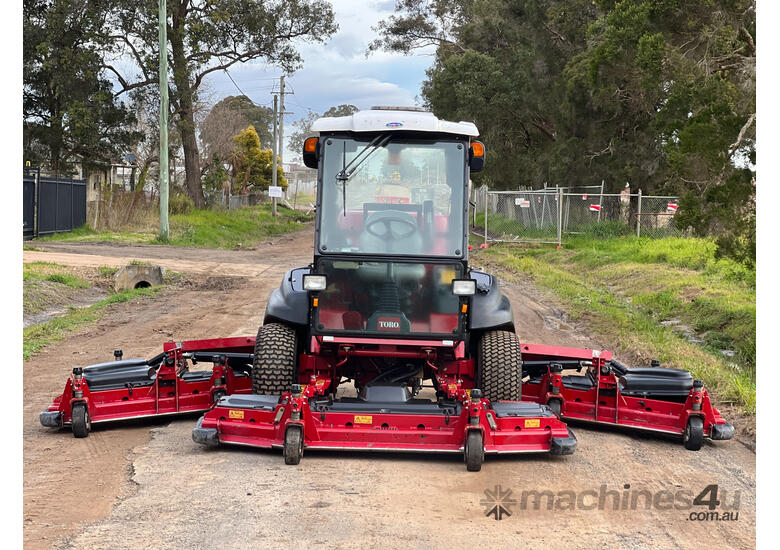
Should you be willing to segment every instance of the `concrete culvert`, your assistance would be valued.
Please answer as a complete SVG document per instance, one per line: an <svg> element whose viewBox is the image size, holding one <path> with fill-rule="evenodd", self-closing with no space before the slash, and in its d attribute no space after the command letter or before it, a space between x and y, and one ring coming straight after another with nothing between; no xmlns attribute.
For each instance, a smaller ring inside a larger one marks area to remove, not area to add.
<svg viewBox="0 0 780 550"><path fill-rule="evenodd" d="M147 288L153 286L158 286L163 284L163 270L161 266L145 265L128 265L119 269L115 275L114 289L117 291L142 288Z"/></svg>

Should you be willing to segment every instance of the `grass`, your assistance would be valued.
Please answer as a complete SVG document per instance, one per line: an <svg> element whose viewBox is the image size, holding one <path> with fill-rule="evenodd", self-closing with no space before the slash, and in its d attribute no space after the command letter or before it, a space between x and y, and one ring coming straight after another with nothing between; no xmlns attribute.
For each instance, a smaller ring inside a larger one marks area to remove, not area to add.
<svg viewBox="0 0 780 550"><path fill-rule="evenodd" d="M56 263L44 262L32 262L23 264L23 281L28 281L43 280L58 283L73 288L87 288L90 286L88 282L65 271L65 267Z"/></svg>
<svg viewBox="0 0 780 550"><path fill-rule="evenodd" d="M279 216L273 217L270 204L234 210L206 210L196 209L186 214L175 214L170 216L170 234L167 240L160 240L157 227L149 227L139 230L116 232L96 231L86 226L75 229L71 232L56 234L39 239L45 241L118 242L146 244L170 244L182 246L188 246L232 249L240 246L247 247L254 246L262 239L302 229L304 223L313 219L313 215L308 215L282 207L278 208Z"/></svg>
<svg viewBox="0 0 780 550"><path fill-rule="evenodd" d="M49 344L62 340L69 333L87 324L95 321L103 315L107 306L111 304L126 302L136 298L154 295L161 287L144 288L128 290L116 293L88 307L82 308L72 308L65 314L50 321L25 328L23 332L23 357L25 361Z"/></svg>
<svg viewBox="0 0 780 550"><path fill-rule="evenodd" d="M755 272L729 260L714 258L715 245L709 240L668 238L656 240L635 237L604 239L582 236L568 240L563 251L548 247L523 247L497 244L482 253L507 269L529 275L541 286L551 289L563 300L572 317L584 320L596 334L619 350L631 351L645 361L656 357L667 366L687 369L703 380L721 402L734 403L750 414L755 414ZM661 321L671 321L689 327L701 343L692 342L672 326L663 326ZM729 359L721 353L722 349L734 350L735 356Z"/></svg>

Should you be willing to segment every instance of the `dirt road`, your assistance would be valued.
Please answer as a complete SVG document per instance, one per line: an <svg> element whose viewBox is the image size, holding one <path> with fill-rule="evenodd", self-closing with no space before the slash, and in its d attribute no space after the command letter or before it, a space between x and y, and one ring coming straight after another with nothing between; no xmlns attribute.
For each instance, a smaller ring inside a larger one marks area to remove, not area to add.
<svg viewBox="0 0 780 550"><path fill-rule="evenodd" d="M201 266L203 277L209 266L235 264L237 276L253 265L251 277L211 279L191 288L165 290L155 300L119 305L94 326L50 347L25 363L24 454L24 538L28 548L117 548L276 547L412 547L649 548L752 547L755 543L755 454L736 441L707 444L699 453L686 452L678 442L653 437L573 426L579 441L578 453L569 457L490 458L479 473L467 473L460 459L444 456L307 453L299 466L285 466L280 453L233 448L207 449L191 442L192 419L127 424L97 429L87 439L75 440L69 432L54 433L39 426L37 415L61 389L72 366L110 359L111 351L120 346L128 356L152 356L166 339L254 334L263 314L265 300L287 268L311 261L311 234L305 231L247 251L214 251L169 247L55 244L37 245L61 255L60 263L81 254L110 258L185 260ZM565 345L602 347L581 327L572 326L550 298L530 285L505 285L514 308L518 333L523 341ZM718 485L721 505L739 509L734 521L690 521L689 513L707 511L706 506L685 507L685 503L712 483ZM513 491L512 515L499 521L484 516L480 502L497 485ZM535 510L536 498L529 491L550 492ZM645 508L648 494L657 504Z"/></svg>

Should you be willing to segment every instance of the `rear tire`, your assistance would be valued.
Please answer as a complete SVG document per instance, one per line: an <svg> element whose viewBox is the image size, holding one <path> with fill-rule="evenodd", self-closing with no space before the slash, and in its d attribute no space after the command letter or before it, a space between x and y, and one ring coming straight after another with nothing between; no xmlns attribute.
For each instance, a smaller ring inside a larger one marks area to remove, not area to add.
<svg viewBox="0 0 780 550"><path fill-rule="evenodd" d="M254 394L279 395L290 390L291 385L297 382L297 335L294 328L276 322L260 326L256 340L252 373L252 390Z"/></svg>
<svg viewBox="0 0 780 550"><path fill-rule="evenodd" d="M687 450L696 451L700 450L704 439L703 420L699 417L690 417L687 424L684 434L684 445Z"/></svg>
<svg viewBox="0 0 780 550"><path fill-rule="evenodd" d="M286 429L283 454L284 453L285 464L290 465L298 465L300 462L303 455L303 444L302 429L298 426L291 426Z"/></svg>
<svg viewBox="0 0 780 550"><path fill-rule="evenodd" d="M91 420L85 403L77 403L73 405L71 415L71 426L74 437L79 438L87 437L91 428Z"/></svg>
<svg viewBox="0 0 780 550"><path fill-rule="evenodd" d="M465 444L464 451L466 466L468 471L480 471L484 458L483 438L482 433L476 430L472 430L468 432Z"/></svg>
<svg viewBox="0 0 780 550"><path fill-rule="evenodd" d="M501 330L484 332L481 337L478 346L477 369L477 387L481 389L484 397L492 401L503 400L510 400L517 401L521 400L522 379L521 378L522 364L520 344L515 333Z"/></svg>

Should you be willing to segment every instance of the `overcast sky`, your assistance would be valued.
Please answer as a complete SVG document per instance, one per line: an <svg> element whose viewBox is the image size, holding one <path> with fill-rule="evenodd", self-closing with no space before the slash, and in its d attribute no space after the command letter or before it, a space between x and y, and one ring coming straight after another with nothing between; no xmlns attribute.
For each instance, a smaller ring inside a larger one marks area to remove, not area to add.
<svg viewBox="0 0 780 550"><path fill-rule="evenodd" d="M292 90L294 95L286 96L286 111L294 113L285 117L285 138L290 134L293 121L304 116L308 108L320 114L332 106L342 104L353 104L364 110L374 105L414 105L419 103L420 85L425 76L425 70L433 63L432 49L421 54L406 56L381 52L365 57L367 46L377 36L370 28L393 12L394 0L331 0L339 29L327 44L301 45L299 50L303 59L303 67L287 78L287 90ZM281 71L260 61L233 66L229 71L239 88L256 103L272 106L272 90L277 90ZM222 71L212 73L207 82L206 97L213 103L226 96L241 94ZM285 162L291 158L290 151L285 152Z"/></svg>

